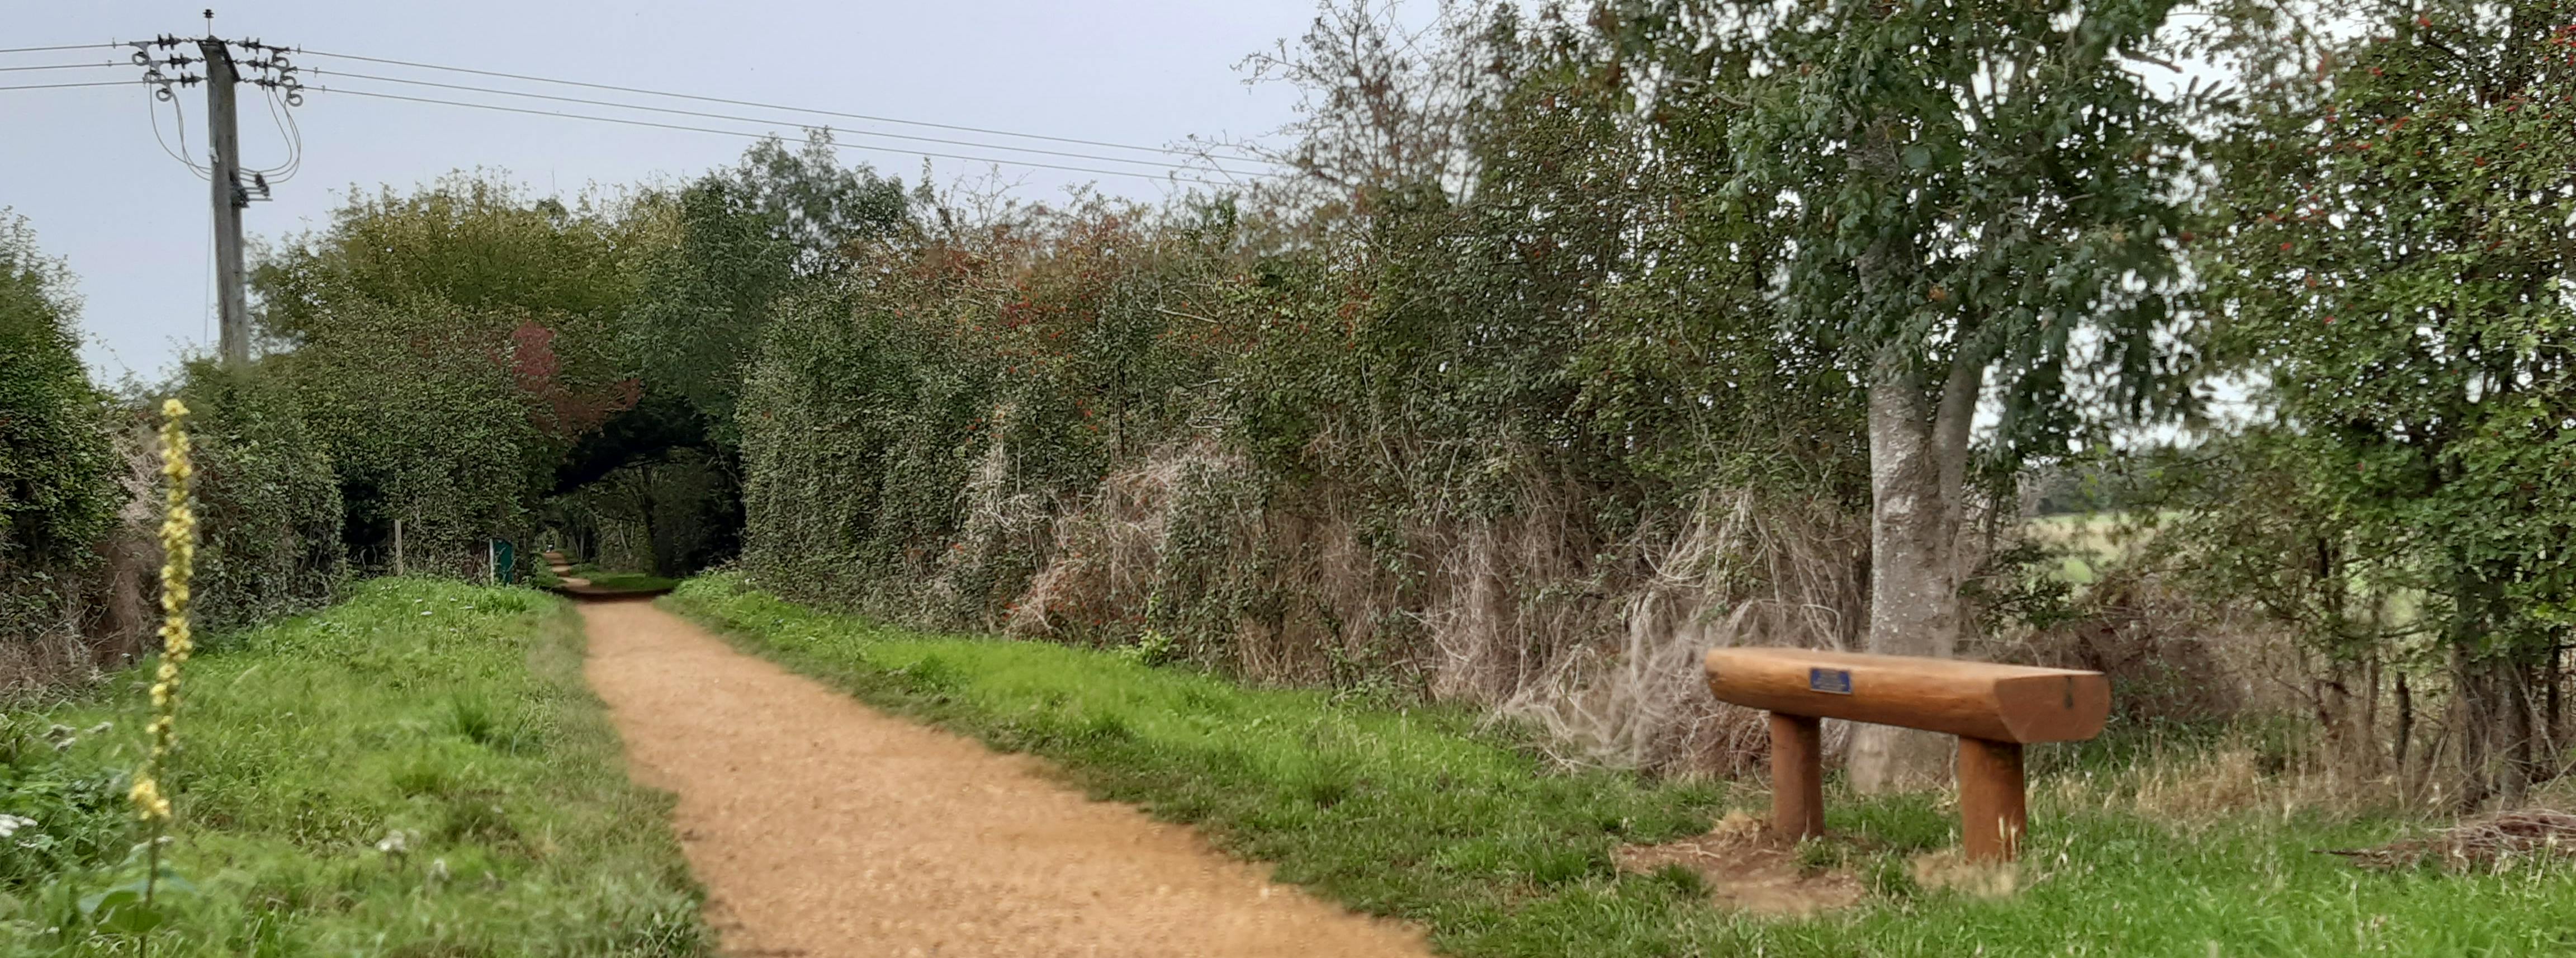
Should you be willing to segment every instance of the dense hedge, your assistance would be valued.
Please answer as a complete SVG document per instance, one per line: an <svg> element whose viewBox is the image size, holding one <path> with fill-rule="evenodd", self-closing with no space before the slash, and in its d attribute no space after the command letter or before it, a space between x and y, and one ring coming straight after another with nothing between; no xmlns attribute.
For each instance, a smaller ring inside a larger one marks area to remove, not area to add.
<svg viewBox="0 0 2576 958"><path fill-rule="evenodd" d="M65 631L80 589L79 574L96 564L93 546L108 530L117 502L104 396L91 385L78 353L74 327L77 307L60 264L43 258L26 223L0 209L0 635L21 641Z"/></svg>
<svg viewBox="0 0 2576 958"><path fill-rule="evenodd" d="M113 510L106 435L102 432L104 397L91 385L79 356L74 329L77 308L60 265L40 257L27 226L0 210L0 564L35 564L73 559L102 532Z"/></svg>
<svg viewBox="0 0 2576 958"><path fill-rule="evenodd" d="M192 411L197 471L195 485L202 539L198 552L195 588L200 619L215 631L250 625L285 614L317 607L330 600L347 573L346 551L341 538L343 512L337 473L330 455L307 422L288 384L257 370L227 371L212 362L191 363L179 394Z"/></svg>
<svg viewBox="0 0 2576 958"><path fill-rule="evenodd" d="M1286 217L1220 201L1148 209L1095 200L979 218L927 201L922 233L865 245L854 267L788 303L768 328L742 397L748 568L765 587L929 626L995 628L1066 641L1125 644L1263 678L1521 702L1634 761L1666 762L1715 743L1687 690L1623 686L1612 650L1635 638L1638 669L1701 640L1700 620L1731 617L1734 628L1804 628L1786 641L1834 640L1858 621L1854 527L1866 499L1858 398L1852 381L1756 321L1762 266L1721 252L1729 238L1696 213L1704 183L1652 163L1619 97L1585 78L1586 49L1558 34L1502 31L1477 42L1499 65L1464 133L1475 176L1466 189L1376 183Z"/></svg>

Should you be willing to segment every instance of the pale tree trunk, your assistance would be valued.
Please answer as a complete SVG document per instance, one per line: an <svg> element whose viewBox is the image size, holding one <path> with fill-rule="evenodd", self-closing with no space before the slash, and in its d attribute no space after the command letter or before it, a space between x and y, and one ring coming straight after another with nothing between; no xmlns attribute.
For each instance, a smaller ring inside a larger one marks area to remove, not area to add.
<svg viewBox="0 0 2576 958"><path fill-rule="evenodd" d="M1877 359L1868 396L1872 494L1871 612L1865 650L1880 654L1943 657L1954 655L1962 630L1960 545L1965 519L1965 492L1970 426L1983 381L1984 362L1964 347L1954 360L1937 396L1925 387L1917 365L1893 350ZM1866 724L1854 726L1848 771L1856 791L1878 793L1939 784L1949 775L1952 741L1941 734Z"/></svg>

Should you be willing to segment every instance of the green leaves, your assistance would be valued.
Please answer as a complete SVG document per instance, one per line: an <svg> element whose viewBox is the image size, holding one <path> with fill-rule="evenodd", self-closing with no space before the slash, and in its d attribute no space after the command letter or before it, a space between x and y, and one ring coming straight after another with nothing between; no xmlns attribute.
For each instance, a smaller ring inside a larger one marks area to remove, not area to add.
<svg viewBox="0 0 2576 958"><path fill-rule="evenodd" d="M2568 560L2547 542L2576 527L2563 467L2570 448L2565 412L2576 406L2568 364L2570 309L2564 293L2565 253L2576 241L2567 194L2576 184L2576 131L2564 113L2576 76L2562 57L2568 13L2552 4L2518 4L2497 30L2446 26L2482 22L2465 4L2390 4L2369 7L2374 35L2330 51L2334 67L2297 82L2252 87L2250 108L2226 142L2223 242L2206 251L2214 287L2230 306L2218 342L2230 364L2263 373L2280 428L2298 436L2308 494L2329 498L2363 550L2415 575L2478 631L2528 632L2527 610L2563 604ZM2459 593L2465 582L2503 590L2503 605ZM2388 36L2421 36L2424 42L2386 42Z"/></svg>
<svg viewBox="0 0 2576 958"><path fill-rule="evenodd" d="M91 385L77 351L76 304L61 265L43 257L26 222L0 208L0 593L17 586L18 570L83 564L96 537L105 531L114 508L104 397ZM0 627L19 626L32 634L37 626L0 617Z"/></svg>
<svg viewBox="0 0 2576 958"><path fill-rule="evenodd" d="M117 871L134 876L106 889L79 897L75 905L81 917L100 930L139 937L162 926L169 918L172 904L167 897L175 895L193 895L198 889L167 862L152 854L151 842L134 845Z"/></svg>
<svg viewBox="0 0 2576 958"><path fill-rule="evenodd" d="M1631 3L1655 39L1630 51L1694 90L1661 108L1698 111L1727 132L1721 144L1700 137L1664 145L1681 162L1730 171L1723 195L1781 198L1756 209L1711 206L1708 216L1749 215L1760 242L1785 250L1773 318L1783 336L1832 345L1834 363L1854 377L1877 378L1884 357L1899 356L1934 384L1957 357L1992 374L2006 408L1990 457L2004 472L2025 456L2059 456L2112 421L2174 411L2187 370L2174 346L2190 313L2166 308L2183 291L2174 244L2185 213L2181 199L2159 185L2183 181L2191 138L2180 123L2189 102L2151 93L2118 51L2153 49L2169 3L2115 4L1944 2L1907 5L1784 5L1710 0ZM2074 350L2086 328L2103 347L2088 356Z"/></svg>

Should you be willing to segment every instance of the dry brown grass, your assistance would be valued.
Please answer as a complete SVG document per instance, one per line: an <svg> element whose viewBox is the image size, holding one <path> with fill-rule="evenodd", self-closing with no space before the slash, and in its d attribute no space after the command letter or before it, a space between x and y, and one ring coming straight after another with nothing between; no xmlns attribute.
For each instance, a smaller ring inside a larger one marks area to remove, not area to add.
<svg viewBox="0 0 2576 958"><path fill-rule="evenodd" d="M2020 865L2015 862L1978 862L1969 860L1961 850L1949 849L1914 856L1907 862L1908 872L1917 885L1933 891L1955 891L1975 897L1993 899L2011 897L2027 885Z"/></svg>
<svg viewBox="0 0 2576 958"><path fill-rule="evenodd" d="M2419 838L2407 839L2370 849L2333 851L2365 867L2392 869L2432 863L2448 869L2501 871L2531 861L2576 857L2576 813L2536 808L2496 813L2472 819Z"/></svg>
<svg viewBox="0 0 2576 958"><path fill-rule="evenodd" d="M1848 645L1863 625L1865 530L1847 517L1766 508L1749 494L1710 495L1617 541L1600 540L1572 492L1538 474L1506 474L1513 506L1492 515L1454 516L1435 510L1395 530L1371 527L1354 490L1308 489L1292 502L1265 502L1249 492L1250 465L1203 445L1172 449L1109 475L1077 506L1060 511L1039 551L1047 557L1008 608L1004 624L1011 634L1082 642L1117 641L1144 628L1151 605L1218 579L1263 600L1219 622L1196 621L1181 639L1197 658L1255 680L1290 682L1394 681L1418 686L1434 698L1485 705L1497 719L1539 727L1549 752L1563 763L1675 770L1738 770L1760 755L1766 738L1757 716L1712 703L1701 688L1697 659L1709 646L1733 644ZM1182 568L1165 566L1184 534L1222 540L1214 556L1201 540ZM1015 509L984 510L978 529L1008 527ZM982 490L976 503L1006 499Z"/></svg>

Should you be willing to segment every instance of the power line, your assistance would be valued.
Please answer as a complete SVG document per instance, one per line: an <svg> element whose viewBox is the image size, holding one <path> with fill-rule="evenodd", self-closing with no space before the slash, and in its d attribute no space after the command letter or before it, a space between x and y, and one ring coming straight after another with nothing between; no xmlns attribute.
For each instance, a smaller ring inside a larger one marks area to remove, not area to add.
<svg viewBox="0 0 2576 958"><path fill-rule="evenodd" d="M314 69L314 73L366 80L396 83L660 113L766 124L775 121L729 114L671 108L430 81ZM842 130L850 135L888 138L1101 161L1197 170L1211 169L1217 172L1248 176L1278 175L1274 172L1233 169L1217 165L1211 157L1206 167L1193 167L1164 160L1132 158L897 133L861 130Z"/></svg>
<svg viewBox="0 0 2576 958"><path fill-rule="evenodd" d="M520 80L784 111L1010 137L1016 137L1108 148L1155 152L1193 157L1213 154L1172 147L1143 146L1105 141L1047 135L784 105L536 76L310 50L298 48L297 53L432 70L440 70ZM1279 161L1239 153L1225 158L1284 165Z"/></svg>
<svg viewBox="0 0 2576 958"><path fill-rule="evenodd" d="M212 172L210 168L200 165L189 156L184 118L184 113L174 99L171 103L178 128L180 147L178 151L171 150L168 143L162 136L158 121L157 98L147 98L146 105L157 143L168 155L184 164L202 180L211 178Z"/></svg>
<svg viewBox="0 0 2576 958"><path fill-rule="evenodd" d="M255 174L269 176L271 183L282 183L291 179L300 169L304 153L304 147L299 124L293 119L293 109L282 107L277 87L264 87L263 91L272 119L288 149L288 159L276 167L253 170Z"/></svg>
<svg viewBox="0 0 2576 958"><path fill-rule="evenodd" d="M113 61L69 64L54 64L23 66L0 67L0 72L11 72L66 69L76 69L125 66L129 64Z"/></svg>
<svg viewBox="0 0 2576 958"><path fill-rule="evenodd" d="M122 81L102 81L0 86L0 90L18 90L110 86L134 86L140 81L134 80L124 80Z"/></svg>
<svg viewBox="0 0 2576 958"><path fill-rule="evenodd" d="M89 43L81 44L12 48L0 49L0 54L90 49L108 49L120 46L114 43Z"/></svg>
<svg viewBox="0 0 2576 958"><path fill-rule="evenodd" d="M531 109L419 97L335 87L306 86L305 90L423 103L466 107L530 115L595 121L685 131L710 133L754 139L769 139L776 135L650 121ZM1167 177L1139 171L1095 168L1022 160L906 150L857 144L832 143L831 146L899 154L1062 170L1157 180ZM1172 176L1167 178L1210 186L1225 187L1233 184L1189 177Z"/></svg>

